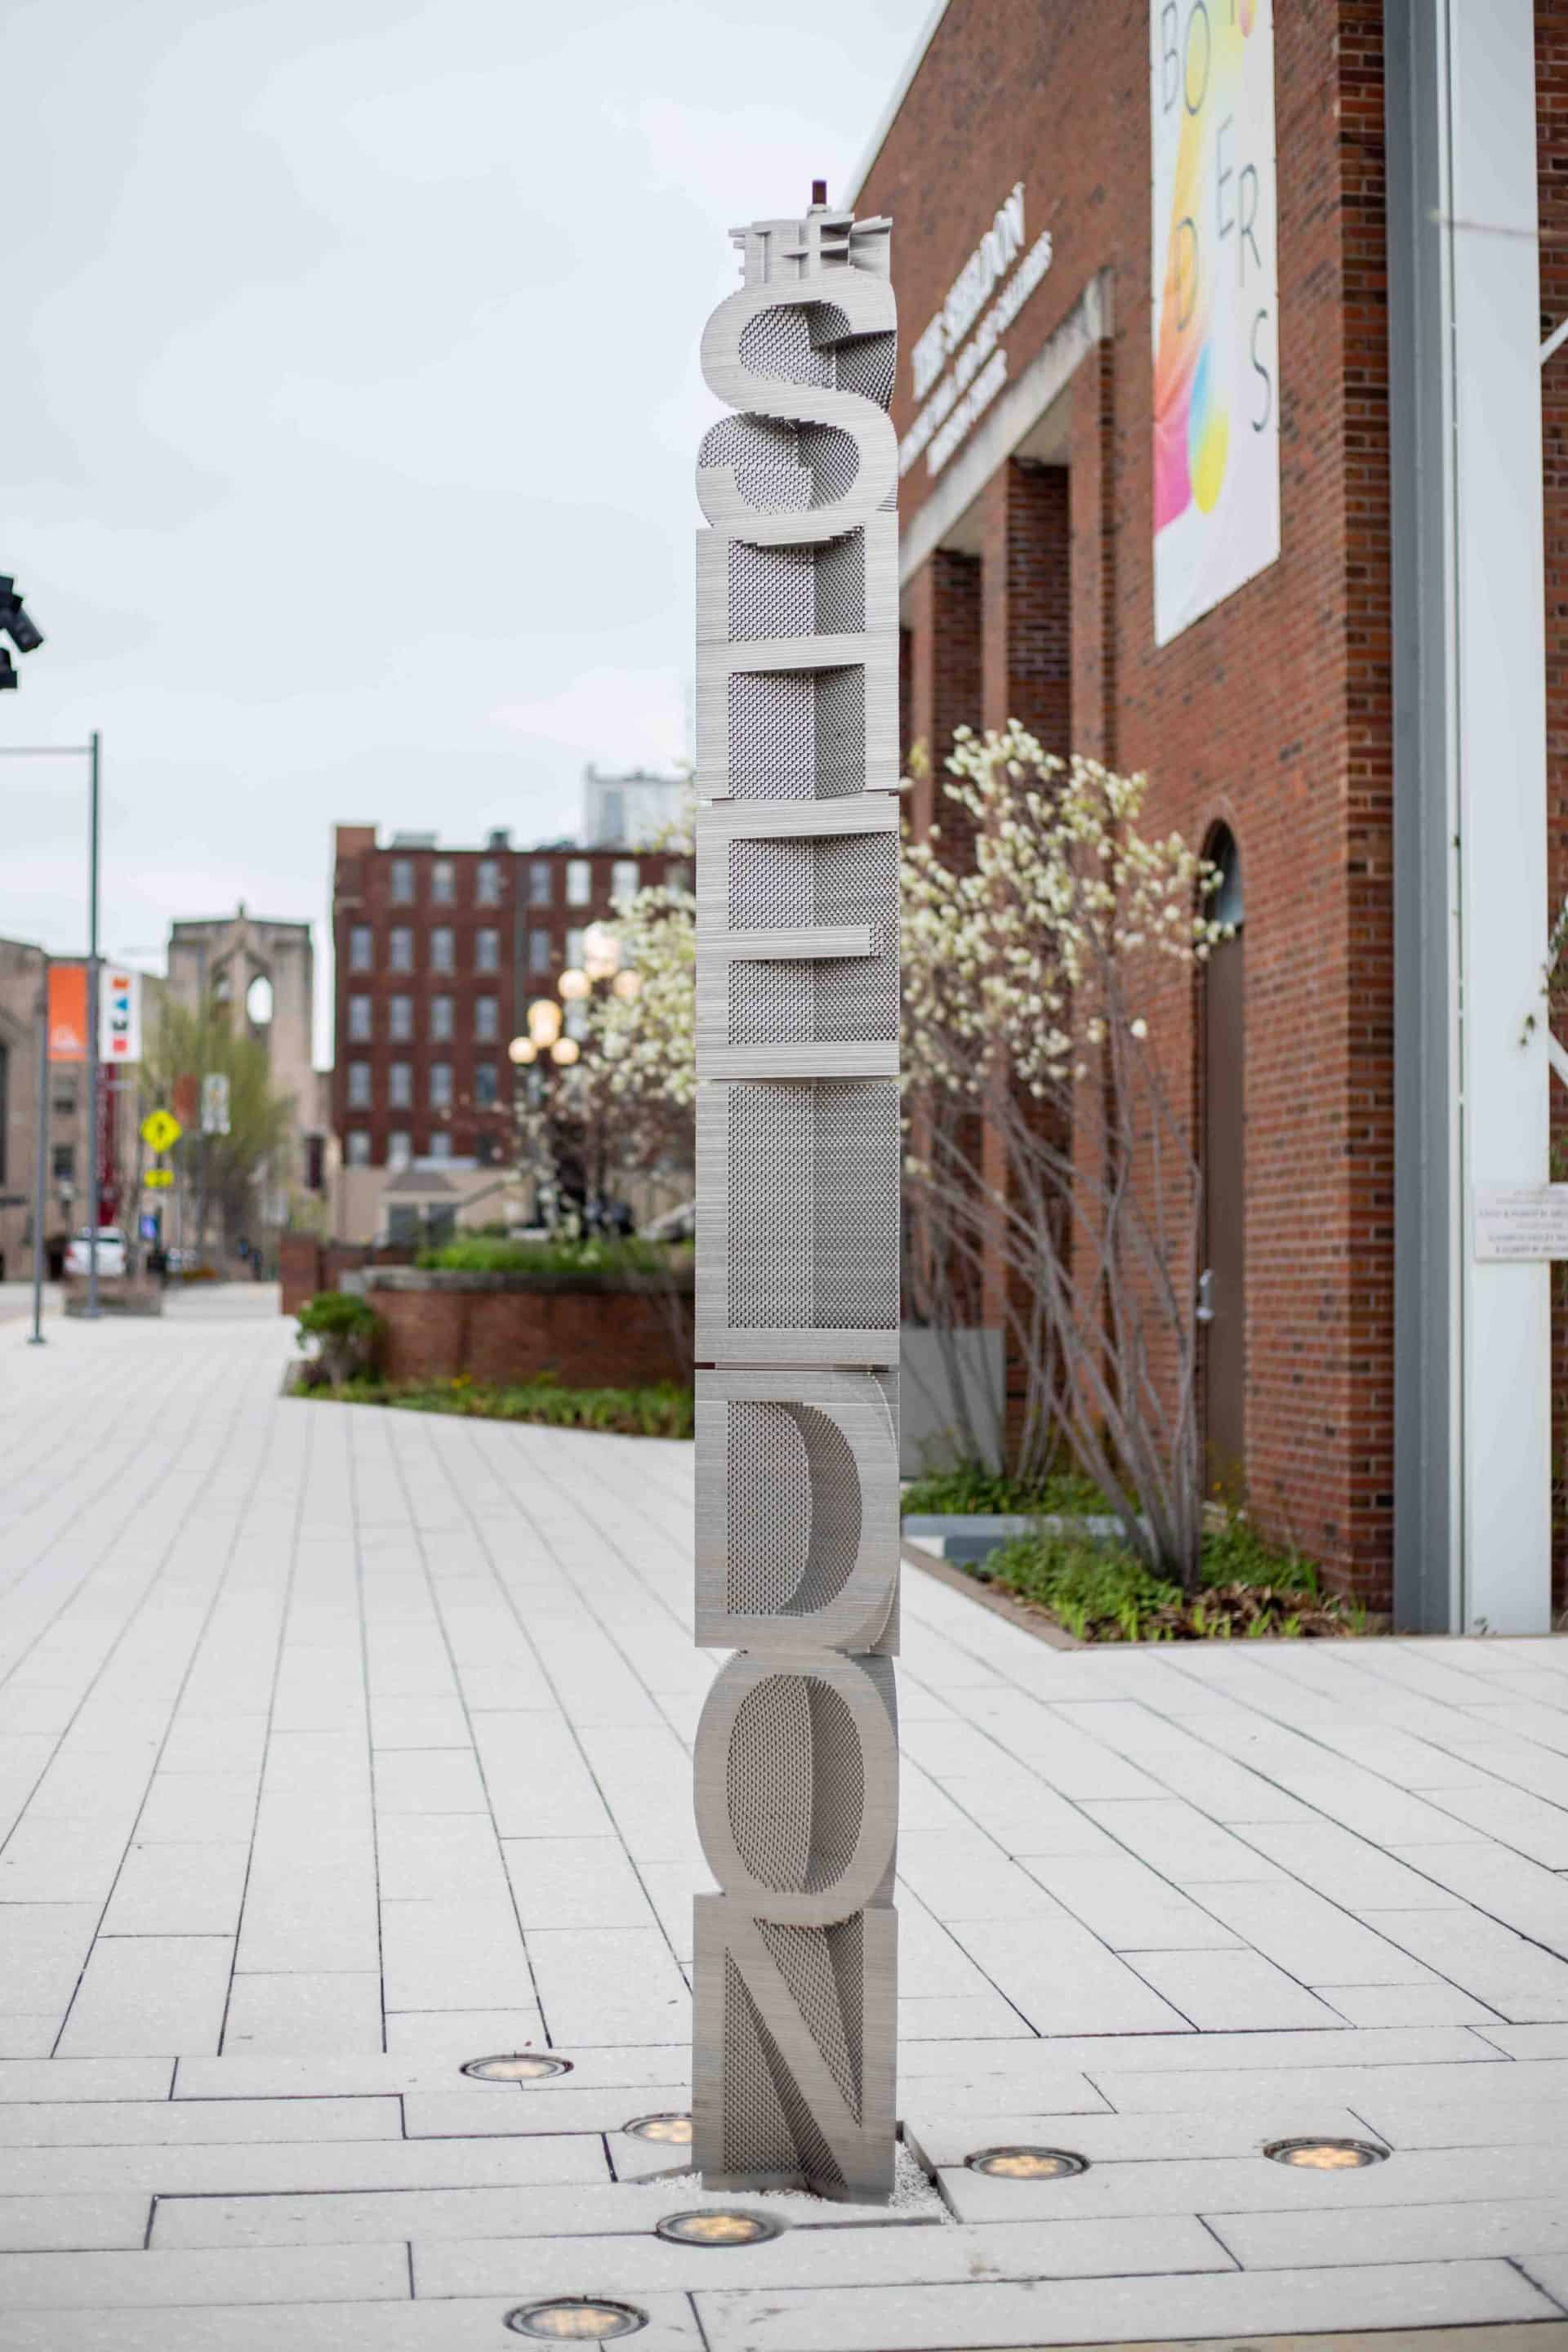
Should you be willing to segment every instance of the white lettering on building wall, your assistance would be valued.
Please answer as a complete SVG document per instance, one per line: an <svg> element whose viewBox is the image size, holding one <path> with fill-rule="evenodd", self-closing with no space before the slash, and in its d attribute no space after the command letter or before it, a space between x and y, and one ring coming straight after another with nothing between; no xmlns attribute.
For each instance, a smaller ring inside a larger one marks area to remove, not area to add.
<svg viewBox="0 0 1568 2352"><path fill-rule="evenodd" d="M900 475L906 475L924 453L929 475L936 476L999 393L1006 380L1006 354L999 341L1051 265L1053 235L1046 229L1025 252L1025 186L1020 180L1010 192L911 352L911 367L916 397L924 403L900 447ZM994 302L990 299L1005 278L1008 280Z"/></svg>

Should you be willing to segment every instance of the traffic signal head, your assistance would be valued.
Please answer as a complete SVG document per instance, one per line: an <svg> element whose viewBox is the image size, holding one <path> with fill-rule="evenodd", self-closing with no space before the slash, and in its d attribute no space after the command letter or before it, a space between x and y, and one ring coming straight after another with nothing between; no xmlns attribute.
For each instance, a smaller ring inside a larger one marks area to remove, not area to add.
<svg viewBox="0 0 1568 2352"><path fill-rule="evenodd" d="M0 631L10 636L18 652L25 654L37 650L44 641L43 635L28 614L11 576L0 574ZM15 686L15 676L7 682Z"/></svg>

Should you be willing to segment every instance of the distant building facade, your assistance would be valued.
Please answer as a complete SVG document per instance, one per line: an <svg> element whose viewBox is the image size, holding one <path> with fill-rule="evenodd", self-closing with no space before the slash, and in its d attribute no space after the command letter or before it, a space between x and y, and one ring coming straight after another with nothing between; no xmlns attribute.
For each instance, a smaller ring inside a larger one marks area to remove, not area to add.
<svg viewBox="0 0 1568 2352"><path fill-rule="evenodd" d="M692 793L689 780L637 770L622 774L602 773L591 764L584 772L583 782L583 841L587 846L647 848L667 842L681 824Z"/></svg>
<svg viewBox="0 0 1568 2352"><path fill-rule="evenodd" d="M26 1279L32 1272L35 1194L39 1109L38 1052L47 959L38 944L0 939L0 1279ZM88 1143L86 1066L56 1062L47 1069L44 1226L47 1262L58 1274L69 1234L87 1224L90 1163ZM102 1100L100 1160L100 1223L134 1233L139 1204L135 1195L136 1129L143 1109L139 1068L102 1066ZM155 1020L160 982L142 975L143 1030ZM86 959L67 957L55 961L80 964Z"/></svg>
<svg viewBox="0 0 1568 2352"><path fill-rule="evenodd" d="M313 1066L314 965L310 923L255 918L241 901L233 915L177 921L171 926L167 953L169 1001L195 1013L205 1000L228 1010L230 1018L266 1048L273 1090L289 1097L294 1106L288 1164L282 1173L286 1190L319 1190L325 1125L321 1083Z"/></svg>
<svg viewBox="0 0 1568 2352"><path fill-rule="evenodd" d="M336 971L331 1122L342 1166L337 1225L342 1238L372 1239L380 1227L379 1206L387 1171L416 1162L458 1163L458 1172L500 1168L509 1156L516 1073L507 1047L525 1029L528 1003L554 993L563 973L584 961L583 934L594 921L610 918L615 900L643 886L689 877L689 860L671 855L560 844L518 850L501 831L476 848L443 847L435 834L399 833L383 845L374 825L338 824L335 831L332 924Z"/></svg>
<svg viewBox="0 0 1568 2352"><path fill-rule="evenodd" d="M37 1035L43 988L44 958L38 946L0 939L0 1278L15 1279L29 1271L37 1123Z"/></svg>

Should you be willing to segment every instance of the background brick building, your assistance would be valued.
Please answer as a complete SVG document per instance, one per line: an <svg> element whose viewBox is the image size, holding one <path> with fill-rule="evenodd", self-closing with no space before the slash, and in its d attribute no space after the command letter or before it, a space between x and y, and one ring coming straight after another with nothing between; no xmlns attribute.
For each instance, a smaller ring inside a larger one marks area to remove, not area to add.
<svg viewBox="0 0 1568 2352"><path fill-rule="evenodd" d="M614 899L685 871L685 861L662 851L581 848L566 843L515 850L503 832L473 850L441 846L434 834L400 834L383 845L374 826L339 824L335 830L332 918L336 975L332 1120L346 1168L386 1168L412 1159L500 1163L509 1150L515 1073L506 1048L525 1028L528 1002L553 994L563 972L583 961L582 934L593 922L611 917Z"/></svg>
<svg viewBox="0 0 1568 2352"><path fill-rule="evenodd" d="M893 415L904 453L901 508L905 743L928 745L939 781L916 787L911 818L919 833L939 782L958 724L1000 725L1012 717L1051 746L1149 771L1155 829L1225 852L1243 913L1225 1106L1205 1105L1205 991L1163 1010L1168 1043L1185 1058L1195 1127L1217 1190L1236 1179L1235 1230L1210 1338L1240 1381L1237 1452L1251 1507L1329 1567L1335 1581L1386 1606L1396 1544L1395 687L1388 135L1384 0L1273 8L1277 151L1279 556L1163 646L1155 643L1151 36L1157 67L1162 11L1152 0L1043 9L1034 0L952 0L937 16L893 100L853 200L860 215L888 212L902 331ZM1022 253L1050 231L1049 259L1003 331L1005 383L966 429L931 438L917 385L921 331L940 312L1010 190L1026 213ZM1568 425L1568 355L1546 376L1546 512L1553 884L1568 881L1560 572L1568 562L1561 446ZM1533 11L1542 223L1550 229L1568 202L1568 8L1542 0ZM1542 332L1568 310L1560 247L1544 262ZM1174 39L1200 0L1165 7Z"/></svg>

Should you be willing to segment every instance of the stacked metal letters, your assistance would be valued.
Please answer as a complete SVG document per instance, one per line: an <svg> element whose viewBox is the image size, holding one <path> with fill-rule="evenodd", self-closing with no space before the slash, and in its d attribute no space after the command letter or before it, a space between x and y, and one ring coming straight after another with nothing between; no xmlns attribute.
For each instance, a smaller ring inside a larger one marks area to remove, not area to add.
<svg viewBox="0 0 1568 2352"><path fill-rule="evenodd" d="M897 1646L899 1244L897 446L889 415L896 347L887 220L862 222L816 204L803 219L758 222L737 233L745 284L709 320L701 352L709 386L737 412L709 431L700 455L698 764L698 1496L697 1642L735 1653L718 1675L698 1733L698 1828L721 1893L697 1900L694 2097L695 2161L710 2184L806 2185L827 2195L886 2196L892 2181L896 2011L897 1730L892 1655Z"/></svg>

